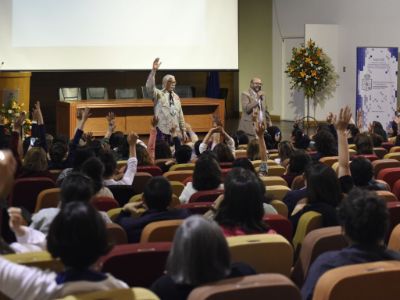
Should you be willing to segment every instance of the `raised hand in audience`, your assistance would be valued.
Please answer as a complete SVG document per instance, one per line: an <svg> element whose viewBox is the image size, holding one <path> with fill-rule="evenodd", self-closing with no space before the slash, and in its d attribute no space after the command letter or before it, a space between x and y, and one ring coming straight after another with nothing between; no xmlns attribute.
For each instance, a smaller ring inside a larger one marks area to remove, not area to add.
<svg viewBox="0 0 400 300"><path fill-rule="evenodd" d="M10 207L8 210L9 220L9 225L10 229L14 232L16 236L23 236L25 233L24 227L22 226L26 226L26 222L22 216L22 213L21 208L14 207Z"/></svg>
<svg viewBox="0 0 400 300"><path fill-rule="evenodd" d="M78 129L83 130L86 122L91 115L90 112L90 108L88 107L83 108L85 109L78 109L77 111Z"/></svg>
<svg viewBox="0 0 400 300"><path fill-rule="evenodd" d="M335 117L335 126L337 131L347 132L347 127L350 122L352 114L351 113L350 107L346 106L343 110L343 108L340 110L339 119L338 118L337 121Z"/></svg>
<svg viewBox="0 0 400 300"><path fill-rule="evenodd" d="M86 142L84 143L88 144L94 140L96 138L93 136L93 132L87 132L83 134L82 139Z"/></svg>
<svg viewBox="0 0 400 300"><path fill-rule="evenodd" d="M113 112L109 112L107 116L106 115L106 119L108 123L108 128L111 132L115 132L114 131L116 127L115 120L115 113Z"/></svg>
<svg viewBox="0 0 400 300"><path fill-rule="evenodd" d="M208 132L204 138L202 143L207 144L209 143L211 139L213 134L216 133L220 133L221 131L221 127L219 126L214 127L210 128Z"/></svg>
<svg viewBox="0 0 400 300"><path fill-rule="evenodd" d="M41 109L40 103L41 102L37 101L34 106L34 110L37 116L37 121L38 125L43 125L44 123L44 121Z"/></svg>
<svg viewBox="0 0 400 300"><path fill-rule="evenodd" d="M218 115L214 114L213 117L213 127L223 126L222 125L222 123Z"/></svg>
<svg viewBox="0 0 400 300"><path fill-rule="evenodd" d="M109 112L106 117L107 123L107 129L106 133L105 138L110 138L110 137L115 130L116 126L115 121L115 116L114 112Z"/></svg>
<svg viewBox="0 0 400 300"><path fill-rule="evenodd" d="M26 119L26 116L24 112L21 112L19 115L14 118L14 121L13 130L19 133L21 133L21 130L24 123Z"/></svg>
<svg viewBox="0 0 400 300"><path fill-rule="evenodd" d="M350 169L349 158L348 142L347 137L347 127L351 119L352 114L351 113L350 107L346 106L345 108L340 110L339 117L336 122L335 125L338 135L338 148L339 160L338 177L346 176L347 175L351 175Z"/></svg>
<svg viewBox="0 0 400 300"><path fill-rule="evenodd" d="M139 137L136 133L132 132L127 135L127 141L129 145L130 153L130 157L136 157L136 144Z"/></svg>
<svg viewBox="0 0 400 300"><path fill-rule="evenodd" d="M186 131L189 135L190 139L190 142L195 143L197 140L198 142L198 137L196 133L193 130L190 124L189 123L185 123Z"/></svg>
<svg viewBox="0 0 400 300"><path fill-rule="evenodd" d="M132 132L130 132L127 136L127 138L128 144L132 146L132 145L136 145L137 141L139 137L136 133Z"/></svg>

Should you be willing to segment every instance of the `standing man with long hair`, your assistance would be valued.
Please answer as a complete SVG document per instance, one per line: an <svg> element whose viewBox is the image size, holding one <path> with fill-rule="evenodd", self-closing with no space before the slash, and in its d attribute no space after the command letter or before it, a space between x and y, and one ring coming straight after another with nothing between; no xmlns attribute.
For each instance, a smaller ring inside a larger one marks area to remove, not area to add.
<svg viewBox="0 0 400 300"><path fill-rule="evenodd" d="M171 131L172 133L175 129L185 142L187 138L186 128L181 103L179 96L174 91L176 85L176 81L173 75L168 74L163 77L161 90L156 88L155 81L155 75L161 64L160 58L156 58L153 63L152 70L149 75L146 84L147 93L152 97L154 105L154 115L158 118L157 133L157 140L164 140L171 143Z"/></svg>

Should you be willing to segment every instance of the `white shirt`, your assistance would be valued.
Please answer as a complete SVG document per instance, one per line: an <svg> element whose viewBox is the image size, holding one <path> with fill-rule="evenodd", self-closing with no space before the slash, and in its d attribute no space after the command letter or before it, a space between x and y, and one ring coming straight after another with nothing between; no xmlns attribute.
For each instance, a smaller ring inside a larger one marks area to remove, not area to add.
<svg viewBox="0 0 400 300"><path fill-rule="evenodd" d="M192 182L188 182L185 187L182 191L181 195L179 197L180 202L183 204L188 203L191 197L194 193L198 192L193 186ZM220 184L217 189L224 189L224 185L222 184Z"/></svg>
<svg viewBox="0 0 400 300"><path fill-rule="evenodd" d="M54 218L56 217L60 210L60 208L56 207L58 208L46 208L42 209L36 213L32 216L32 223L30 224L30 228L38 230L46 234L48 233L51 224ZM112 223L111 219L109 217L106 212L100 211L99 212L100 214L105 223Z"/></svg>
<svg viewBox="0 0 400 300"><path fill-rule="evenodd" d="M114 185L132 185L137 170L137 166L138 162L136 157L130 157L127 162L127 168L122 179L117 181L113 179L105 179L103 182L105 186Z"/></svg>
<svg viewBox="0 0 400 300"><path fill-rule="evenodd" d="M263 97L258 95L255 91L251 89L251 92L257 101L258 105L258 122L263 122L264 118L262 109L263 105L262 106Z"/></svg>

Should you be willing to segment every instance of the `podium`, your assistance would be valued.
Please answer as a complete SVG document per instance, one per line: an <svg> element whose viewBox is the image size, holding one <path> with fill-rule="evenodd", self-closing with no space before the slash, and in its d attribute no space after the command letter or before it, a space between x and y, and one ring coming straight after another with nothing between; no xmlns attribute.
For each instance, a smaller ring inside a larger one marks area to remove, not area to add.
<svg viewBox="0 0 400 300"><path fill-rule="evenodd" d="M107 129L107 124L106 117L109 112L114 112L116 116L116 130L126 133L133 131L139 134L149 134L150 127L150 123L154 113L153 102L151 99L110 99L108 100L100 100L58 101L56 109L57 129L57 134L61 134L72 138L74 134L77 125L76 120L76 113L78 109L89 107L91 110L91 116L85 126L85 132L93 132L93 136L104 136ZM181 103L185 121L190 124L195 132L206 132L212 127L213 117L218 117L224 125L225 113L224 99L204 98L198 98L181 98Z"/></svg>

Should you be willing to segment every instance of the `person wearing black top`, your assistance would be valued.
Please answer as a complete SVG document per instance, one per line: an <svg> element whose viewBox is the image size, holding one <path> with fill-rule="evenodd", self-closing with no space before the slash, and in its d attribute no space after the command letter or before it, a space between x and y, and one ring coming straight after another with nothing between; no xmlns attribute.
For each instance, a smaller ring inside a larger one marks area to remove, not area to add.
<svg viewBox="0 0 400 300"><path fill-rule="evenodd" d="M315 286L319 278L326 272L337 267L355 264L386 260L400 260L400 254L386 249L384 245L384 239L389 226L389 215L384 200L380 199L374 192L358 189L354 189L341 204L338 211L338 218L346 237L350 240L350 246L338 251L331 251L320 255L314 262L311 267L302 289L303 299L312 299Z"/></svg>

